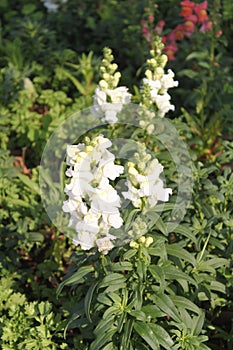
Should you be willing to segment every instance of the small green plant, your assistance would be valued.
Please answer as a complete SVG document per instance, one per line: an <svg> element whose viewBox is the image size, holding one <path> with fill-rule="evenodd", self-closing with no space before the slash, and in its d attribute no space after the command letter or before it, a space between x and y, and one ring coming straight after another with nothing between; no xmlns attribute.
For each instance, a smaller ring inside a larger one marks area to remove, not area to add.
<svg viewBox="0 0 233 350"><path fill-rule="evenodd" d="M5 276L0 279L0 298L1 302L0 331L1 345L3 350L14 349L55 349L59 346L60 349L69 349L63 338L61 317L59 314L55 315L54 313L52 304L47 301L37 302L38 301L28 302L25 295L19 292L15 292L13 286L14 282L11 276ZM56 329L61 328L59 332Z"/></svg>

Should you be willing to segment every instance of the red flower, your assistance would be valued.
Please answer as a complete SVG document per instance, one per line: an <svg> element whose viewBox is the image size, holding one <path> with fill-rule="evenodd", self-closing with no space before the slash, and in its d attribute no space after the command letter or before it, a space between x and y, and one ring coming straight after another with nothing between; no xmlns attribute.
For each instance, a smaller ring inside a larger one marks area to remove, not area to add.
<svg viewBox="0 0 233 350"><path fill-rule="evenodd" d="M181 1L181 5L184 6L188 7L193 8L195 7L195 3L194 2L187 0L183 0L185 1Z"/></svg>
<svg viewBox="0 0 233 350"><path fill-rule="evenodd" d="M221 36L223 32L221 31L223 30L219 30L216 32L216 36L219 37Z"/></svg>
<svg viewBox="0 0 233 350"><path fill-rule="evenodd" d="M170 60L171 61L176 59L174 55L178 50L178 48L175 42L174 42L172 43L171 43L168 45L164 47L164 51L166 54L168 58L168 60Z"/></svg>
<svg viewBox="0 0 233 350"><path fill-rule="evenodd" d="M185 32L184 27L182 24L179 24L173 31L175 36L175 40L177 40L182 41L184 37Z"/></svg>
<svg viewBox="0 0 233 350"><path fill-rule="evenodd" d="M154 33L160 35L162 33L164 25L165 25L165 21L164 20L160 20L157 24L155 28L154 29Z"/></svg>
<svg viewBox="0 0 233 350"><path fill-rule="evenodd" d="M200 4L196 4L194 10L194 11L196 14L199 22L209 21L207 20L209 20L207 12L208 3L209 2L205 1L204 2Z"/></svg>
<svg viewBox="0 0 233 350"><path fill-rule="evenodd" d="M201 27L200 30L200 31L204 33L210 30L212 30L212 22L210 21L205 21L207 22L203 22Z"/></svg>
<svg viewBox="0 0 233 350"><path fill-rule="evenodd" d="M185 35L190 37L191 35L195 30L195 25L192 21L188 20L189 21L185 21L184 26L185 31Z"/></svg>
<svg viewBox="0 0 233 350"><path fill-rule="evenodd" d="M142 29L142 33L146 40L149 42L151 41L151 35L148 28L144 27Z"/></svg>
<svg viewBox="0 0 233 350"><path fill-rule="evenodd" d="M148 16L148 20L149 22L153 22L154 20L154 15L150 14Z"/></svg>
<svg viewBox="0 0 233 350"><path fill-rule="evenodd" d="M176 39L174 31L173 31L169 33L168 33L166 37L166 42L172 43L176 41Z"/></svg>
<svg viewBox="0 0 233 350"><path fill-rule="evenodd" d="M181 11L179 15L182 16L186 18L193 14L193 8L194 10L195 3L192 2L188 0L186 0L181 2L182 7Z"/></svg>

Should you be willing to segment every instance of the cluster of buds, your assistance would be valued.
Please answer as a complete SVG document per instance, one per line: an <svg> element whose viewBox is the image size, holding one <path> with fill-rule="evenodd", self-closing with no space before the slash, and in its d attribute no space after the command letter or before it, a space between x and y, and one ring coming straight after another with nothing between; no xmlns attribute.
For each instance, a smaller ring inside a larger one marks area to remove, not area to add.
<svg viewBox="0 0 233 350"><path fill-rule="evenodd" d="M171 97L168 92L168 89L178 86L178 81L174 81L174 73L170 68L165 74L165 68L168 58L163 52L164 45L161 41L161 38L157 36L155 39L156 48L150 51L151 58L147 59L147 69L145 73L145 77L143 80L143 84L141 93L142 97L141 106L148 108L155 106L155 112L157 117L163 118L167 112L171 110L174 112L175 106L170 103ZM144 116L140 121L140 126L146 128L149 134L153 132L153 125L152 120L154 115L150 109L150 110L143 112Z"/></svg>
<svg viewBox="0 0 233 350"><path fill-rule="evenodd" d="M138 240L138 242L134 241L134 240L130 242L130 247L133 248L138 249L140 245L144 245L147 249L153 242L153 238L152 237L148 237L146 238L145 236L141 236Z"/></svg>
<svg viewBox="0 0 233 350"><path fill-rule="evenodd" d="M128 90L125 86L117 87L121 76L120 72L116 71L118 67L116 63L112 63L113 57L111 49L105 48L103 52L104 56L100 70L102 77L98 85L95 90L94 101L93 114L98 116L102 118L102 121L107 122L113 125L117 120L117 114L121 111L124 104L130 103L131 99L131 95Z"/></svg>
<svg viewBox="0 0 233 350"><path fill-rule="evenodd" d="M197 30L204 33L213 29L213 22L209 18L207 11L208 7L208 3L207 1L197 4L189 0L181 1L181 10L179 16L183 17L183 22L177 25L171 32L164 36L162 38L164 45L164 51L168 57L169 60L175 60L175 54L178 50L178 42L183 40L185 38L191 38L192 34ZM150 29L154 21L154 16L150 13L147 18L148 21L142 20L142 33L145 38L148 42L153 43L155 35L162 35L163 29L165 25L165 21L161 20L156 25L153 29ZM220 29L216 34L218 36L222 35Z"/></svg>

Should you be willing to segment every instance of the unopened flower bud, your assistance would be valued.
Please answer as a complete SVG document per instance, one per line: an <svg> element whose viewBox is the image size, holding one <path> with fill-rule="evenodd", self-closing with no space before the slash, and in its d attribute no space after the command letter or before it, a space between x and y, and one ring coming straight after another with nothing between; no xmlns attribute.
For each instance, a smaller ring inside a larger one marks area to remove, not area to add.
<svg viewBox="0 0 233 350"><path fill-rule="evenodd" d="M130 175L132 175L136 176L138 174L137 170L133 167L129 167L129 170L128 171Z"/></svg>
<svg viewBox="0 0 233 350"><path fill-rule="evenodd" d="M121 77L121 73L120 72L116 72L114 75L114 79L119 81L119 80Z"/></svg>
<svg viewBox="0 0 233 350"><path fill-rule="evenodd" d="M131 241L129 245L130 245L131 248L136 248L136 250L139 246L139 244L137 242L133 241Z"/></svg>
<svg viewBox="0 0 233 350"><path fill-rule="evenodd" d="M151 135L154 131L154 125L153 124L149 124L151 125L147 126L146 131L147 129L148 134Z"/></svg>
<svg viewBox="0 0 233 350"><path fill-rule="evenodd" d="M139 243L145 243L146 239L145 236L141 236L138 240Z"/></svg>
<svg viewBox="0 0 233 350"><path fill-rule="evenodd" d="M168 60L168 59L167 55L163 54L163 56L162 54L160 58L161 60L161 61L163 68L166 64Z"/></svg>
<svg viewBox="0 0 233 350"><path fill-rule="evenodd" d="M164 69L162 67L158 67L155 69L155 73L159 76L163 76L164 73Z"/></svg>
<svg viewBox="0 0 233 350"><path fill-rule="evenodd" d="M87 153L91 153L92 152L94 148L93 147L89 145L90 146L86 146L85 150Z"/></svg>
<svg viewBox="0 0 233 350"><path fill-rule="evenodd" d="M108 84L105 80L101 80L99 83L99 85L102 90L106 90L108 88Z"/></svg>
<svg viewBox="0 0 233 350"><path fill-rule="evenodd" d="M148 237L147 239L146 237L145 243L145 247L149 247L153 242L153 238L152 237Z"/></svg>
<svg viewBox="0 0 233 350"><path fill-rule="evenodd" d="M106 73L104 73L103 76L104 80L107 81L110 79L110 74Z"/></svg>
<svg viewBox="0 0 233 350"><path fill-rule="evenodd" d="M150 80L152 80L152 74L151 70L147 69L145 73L146 78Z"/></svg>
<svg viewBox="0 0 233 350"><path fill-rule="evenodd" d="M115 63L114 63L110 65L110 68L113 72L117 70L116 69L118 68L118 65Z"/></svg>

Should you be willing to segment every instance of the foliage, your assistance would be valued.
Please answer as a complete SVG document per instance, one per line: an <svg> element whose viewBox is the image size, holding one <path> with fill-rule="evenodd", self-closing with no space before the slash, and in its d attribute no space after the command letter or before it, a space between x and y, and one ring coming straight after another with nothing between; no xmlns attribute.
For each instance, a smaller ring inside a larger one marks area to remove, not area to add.
<svg viewBox="0 0 233 350"><path fill-rule="evenodd" d="M33 348L38 349L56 349L58 342L60 349L68 349L67 344L62 340L63 336L62 332L57 331L61 325L61 318L59 314L56 314L52 311L53 305L47 301L35 302L28 302L24 294L16 292L12 289L13 281L14 283L12 276L4 275L7 271L3 270L3 276L0 281L1 291L0 299L1 301L1 311L2 315L0 318L0 332L2 349L29 349ZM57 338L56 342L53 338Z"/></svg>

